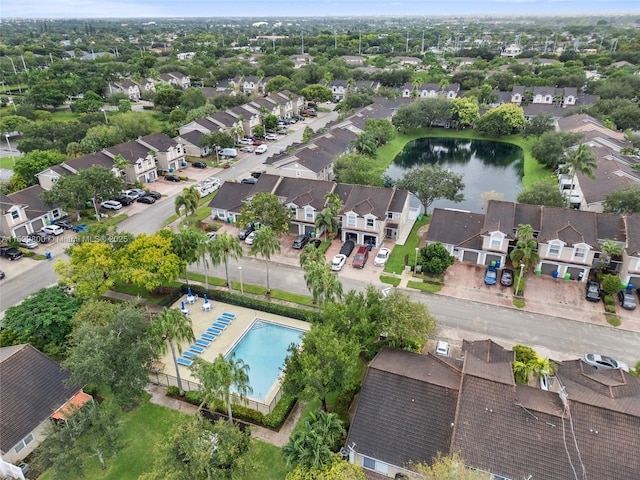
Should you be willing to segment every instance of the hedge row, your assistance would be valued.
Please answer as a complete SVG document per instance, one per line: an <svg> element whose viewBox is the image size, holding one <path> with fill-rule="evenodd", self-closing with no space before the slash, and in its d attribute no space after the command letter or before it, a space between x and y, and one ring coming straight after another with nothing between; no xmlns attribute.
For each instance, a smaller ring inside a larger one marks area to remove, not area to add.
<svg viewBox="0 0 640 480"><path fill-rule="evenodd" d="M174 303L182 296L187 293L187 289L191 288L192 293L202 296L206 293L209 299L229 304L291 318L312 323L320 321L321 317L318 312L306 309L299 306L291 306L259 299L249 296L240 295L223 290L218 289L212 290L207 290L201 286L188 286L183 284L181 288L166 297L161 304L164 306L168 306Z"/></svg>
<svg viewBox="0 0 640 480"><path fill-rule="evenodd" d="M241 405L233 404L231 406L234 418L271 428L278 428L284 421L296 402L296 398L284 395L279 401L273 411L266 415L256 410ZM199 407L202 401L202 395L200 391L195 390L185 392L184 399L188 402ZM214 412L218 412L226 416L226 406L220 402L216 402L213 409ZM174 397L179 397L179 390L177 386L171 386L167 388L167 396Z"/></svg>

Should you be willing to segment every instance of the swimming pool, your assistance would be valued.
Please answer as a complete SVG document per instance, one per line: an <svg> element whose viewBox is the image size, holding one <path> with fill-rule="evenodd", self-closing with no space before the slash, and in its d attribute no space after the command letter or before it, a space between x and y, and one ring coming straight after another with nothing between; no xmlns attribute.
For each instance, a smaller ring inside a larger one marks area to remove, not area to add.
<svg viewBox="0 0 640 480"><path fill-rule="evenodd" d="M300 344L304 331L299 329L257 319L227 354L226 359L234 352L236 359L241 359L250 366L249 375L249 383L253 391L248 397L263 402L276 381L284 364L284 360L288 354L287 349L291 343Z"/></svg>

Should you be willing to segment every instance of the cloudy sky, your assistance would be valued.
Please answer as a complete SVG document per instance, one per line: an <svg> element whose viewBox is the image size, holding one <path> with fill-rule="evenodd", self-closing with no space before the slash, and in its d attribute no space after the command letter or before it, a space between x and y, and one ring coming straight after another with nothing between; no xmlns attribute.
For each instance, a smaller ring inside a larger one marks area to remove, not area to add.
<svg viewBox="0 0 640 480"><path fill-rule="evenodd" d="M24 17L29 18L127 18L192 17L234 17L341 16L402 15L549 15L582 15L592 13L640 12L640 0L458 0L449 2L440 0L391 0L387 1L371 0L243 0L234 2L229 0L194 0L188 1L158 0L0 0L0 18Z"/></svg>

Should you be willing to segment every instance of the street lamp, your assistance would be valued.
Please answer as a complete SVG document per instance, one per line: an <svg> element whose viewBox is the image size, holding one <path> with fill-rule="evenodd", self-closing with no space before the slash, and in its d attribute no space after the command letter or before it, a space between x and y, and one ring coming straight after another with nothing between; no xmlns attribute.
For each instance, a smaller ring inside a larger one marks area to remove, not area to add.
<svg viewBox="0 0 640 480"><path fill-rule="evenodd" d="M103 108L101 109L100 109L104 116L105 122L107 124L109 124L108 119L106 112L107 111Z"/></svg>
<svg viewBox="0 0 640 480"><path fill-rule="evenodd" d="M519 291L522 278L523 274L523 270L526 264L522 263L518 266L520 267L520 271L518 281L516 288L515 295L517 296Z"/></svg>
<svg viewBox="0 0 640 480"><path fill-rule="evenodd" d="M9 154L12 160L14 166L15 168L15 159L13 155L12 148L10 143L8 134L5 134L5 137L9 151Z"/></svg>
<svg viewBox="0 0 640 480"><path fill-rule="evenodd" d="M417 246L415 249L415 253L414 270L414 274L417 270L417 262L419 249Z"/></svg>
<svg viewBox="0 0 640 480"><path fill-rule="evenodd" d="M242 270L242 266L239 266L238 268L240 276L240 287L241 293L243 296L243 283Z"/></svg>

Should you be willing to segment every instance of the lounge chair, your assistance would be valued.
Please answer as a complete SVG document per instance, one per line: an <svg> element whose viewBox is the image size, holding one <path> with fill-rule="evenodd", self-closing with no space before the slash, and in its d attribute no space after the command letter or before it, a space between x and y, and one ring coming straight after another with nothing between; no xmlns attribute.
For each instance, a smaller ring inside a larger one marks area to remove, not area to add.
<svg viewBox="0 0 640 480"><path fill-rule="evenodd" d="M189 350L190 350L196 353L202 353L204 352L204 348L200 346L192 344L192 345L189 346Z"/></svg>
<svg viewBox="0 0 640 480"><path fill-rule="evenodd" d="M217 318L216 322L222 323L226 325L230 325L232 322L232 320L227 318L220 317L218 318Z"/></svg>
<svg viewBox="0 0 640 480"><path fill-rule="evenodd" d="M194 353L189 351L184 351L182 354L182 356L189 359L193 359L197 358L197 354Z"/></svg>
<svg viewBox="0 0 640 480"><path fill-rule="evenodd" d="M216 338L216 336L209 333L203 333L202 336L202 338L208 341L214 341Z"/></svg>
<svg viewBox="0 0 640 480"><path fill-rule="evenodd" d="M209 334L214 335L216 336L221 334L222 332L221 330L210 327L209 329L208 327L206 332Z"/></svg>
<svg viewBox="0 0 640 480"><path fill-rule="evenodd" d="M231 320L234 320L236 318L236 314L225 312L223 312L222 315L222 317L225 317Z"/></svg>
<svg viewBox="0 0 640 480"><path fill-rule="evenodd" d="M227 325L219 322L214 322L212 326L221 330L222 330L226 329Z"/></svg>
<svg viewBox="0 0 640 480"><path fill-rule="evenodd" d="M187 359L180 357L177 360L178 365L189 366L193 363L192 360Z"/></svg>
<svg viewBox="0 0 640 480"><path fill-rule="evenodd" d="M207 347L210 346L210 342L206 340L200 339L198 339L194 342L198 345L203 347Z"/></svg>

